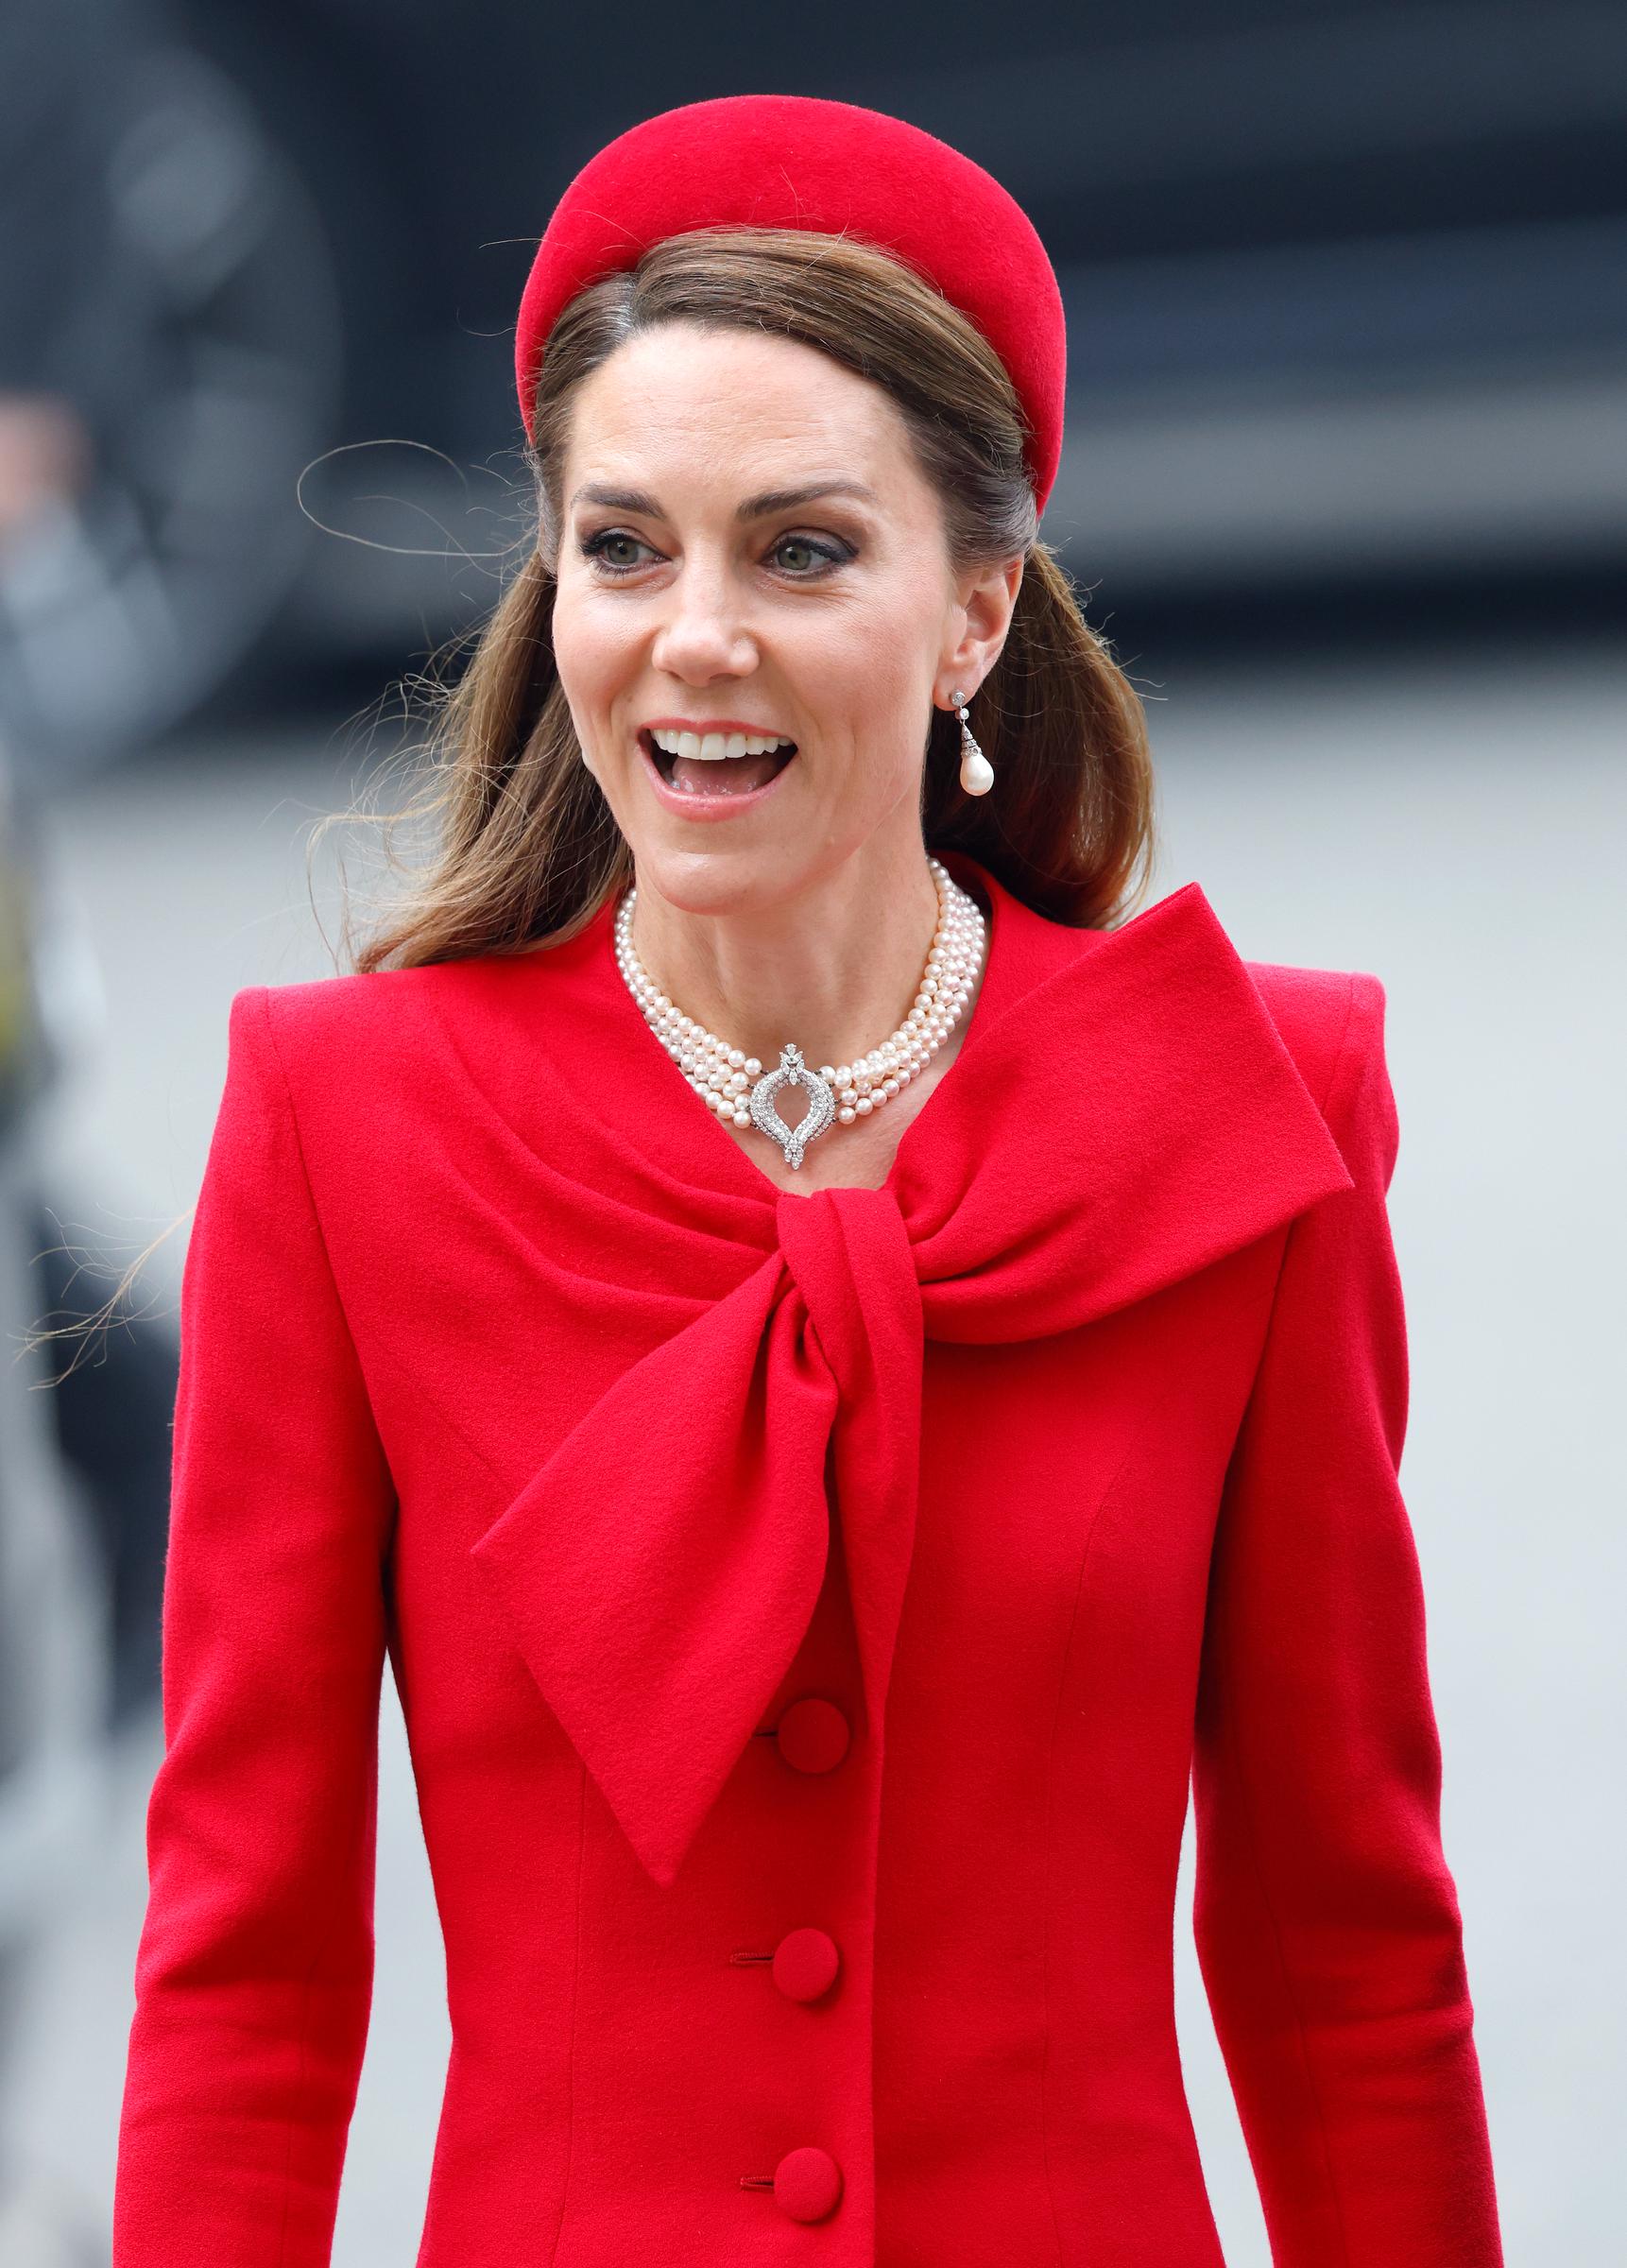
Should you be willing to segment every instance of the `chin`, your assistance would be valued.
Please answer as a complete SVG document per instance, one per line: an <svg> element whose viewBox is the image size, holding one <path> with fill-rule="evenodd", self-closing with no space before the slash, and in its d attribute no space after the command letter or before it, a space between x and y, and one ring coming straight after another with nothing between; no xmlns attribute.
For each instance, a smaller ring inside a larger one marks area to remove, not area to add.
<svg viewBox="0 0 1627 2268"><path fill-rule="evenodd" d="M677 909L694 914L716 914L760 908L791 896L800 879L801 868L788 845L770 842L686 846L633 840L636 879L645 890Z"/></svg>

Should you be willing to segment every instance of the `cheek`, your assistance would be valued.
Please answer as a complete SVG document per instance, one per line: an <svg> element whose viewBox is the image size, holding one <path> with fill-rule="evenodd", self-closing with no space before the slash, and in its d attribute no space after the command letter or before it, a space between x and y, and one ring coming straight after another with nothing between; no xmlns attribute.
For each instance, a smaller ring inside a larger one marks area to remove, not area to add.
<svg viewBox="0 0 1627 2268"><path fill-rule="evenodd" d="M899 607L890 610L869 609L827 626L827 635L803 652L802 664L808 706L813 714L841 717L855 747L873 764L879 753L898 756L899 768L908 768L918 759L917 738L923 747L937 655L929 626L919 616L919 610Z"/></svg>
<svg viewBox="0 0 1627 2268"><path fill-rule="evenodd" d="M619 639L593 604L591 593L583 603L563 590L557 595L552 627L552 639L557 675L572 717L582 764L614 803L619 801L616 723L617 706L627 682Z"/></svg>
<svg viewBox="0 0 1627 2268"><path fill-rule="evenodd" d="M613 697L628 665L627 638L618 631L613 613L594 604L596 593L580 592L567 583L559 588L555 604L552 633L556 665L569 700L580 715L591 715Z"/></svg>

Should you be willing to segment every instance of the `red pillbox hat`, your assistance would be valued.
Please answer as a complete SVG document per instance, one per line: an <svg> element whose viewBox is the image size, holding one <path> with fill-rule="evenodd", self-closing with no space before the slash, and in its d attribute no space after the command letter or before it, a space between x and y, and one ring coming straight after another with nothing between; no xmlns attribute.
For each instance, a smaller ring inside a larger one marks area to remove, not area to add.
<svg viewBox="0 0 1627 2268"><path fill-rule="evenodd" d="M1066 362L1064 315L1056 278L1038 233L1016 199L985 169L940 139L887 113L832 99L781 94L711 97L658 113L615 137L586 163L567 187L546 227L523 290L516 328L516 374L522 417L531 438L530 403L549 331L572 298L593 280L633 267L644 251L667 236L712 226L762 226L849 234L889 251L924 278L978 328L1002 360L1029 422L1028 465L1037 505L1042 510L1055 477L1062 438Z"/></svg>

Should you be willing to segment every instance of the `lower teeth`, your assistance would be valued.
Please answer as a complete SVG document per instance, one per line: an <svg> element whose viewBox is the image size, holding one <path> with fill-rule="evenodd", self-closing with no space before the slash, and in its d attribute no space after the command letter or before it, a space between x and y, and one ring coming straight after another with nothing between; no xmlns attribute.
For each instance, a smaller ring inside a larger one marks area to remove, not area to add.
<svg viewBox="0 0 1627 2268"><path fill-rule="evenodd" d="M702 795L708 793L745 793L765 785L783 769L793 751L780 750L766 760L770 768L747 787L732 785L745 766L762 766L766 759L752 755L711 760L672 758L661 767L669 784L685 793Z"/></svg>

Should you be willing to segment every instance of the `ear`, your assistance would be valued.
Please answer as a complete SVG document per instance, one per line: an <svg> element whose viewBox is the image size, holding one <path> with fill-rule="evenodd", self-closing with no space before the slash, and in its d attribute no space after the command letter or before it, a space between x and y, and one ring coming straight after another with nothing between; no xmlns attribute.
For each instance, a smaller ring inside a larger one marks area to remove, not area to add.
<svg viewBox="0 0 1627 2268"><path fill-rule="evenodd" d="M940 683L946 690L960 686L973 691L988 675L1003 647L1022 578L1025 556L1019 554L1004 562L968 571L957 582L955 606L951 610L949 626L955 642L945 645L940 663Z"/></svg>

